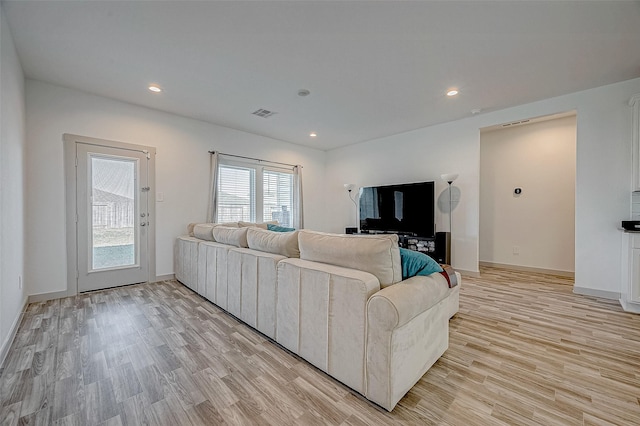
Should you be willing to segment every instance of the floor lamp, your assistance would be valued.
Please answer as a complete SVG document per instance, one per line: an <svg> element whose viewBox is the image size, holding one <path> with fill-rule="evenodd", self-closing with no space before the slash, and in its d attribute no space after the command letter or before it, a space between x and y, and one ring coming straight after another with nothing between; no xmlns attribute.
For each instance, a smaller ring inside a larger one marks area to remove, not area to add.
<svg viewBox="0 0 640 426"><path fill-rule="evenodd" d="M354 184L345 183L343 186L347 190L349 197L353 203L355 207L355 212L356 226L354 227L347 227L346 229L346 233L351 234L353 234L357 233L358 229L357 223L358 215L357 209L358 209L357 203L352 195L352 191L354 190L355 186Z"/></svg>
<svg viewBox="0 0 640 426"><path fill-rule="evenodd" d="M454 173L450 173L448 174L442 174L440 178L446 181L447 181L449 189L449 226L449 232L452 238L452 199L451 186L453 182L454 181L458 178L458 174Z"/></svg>

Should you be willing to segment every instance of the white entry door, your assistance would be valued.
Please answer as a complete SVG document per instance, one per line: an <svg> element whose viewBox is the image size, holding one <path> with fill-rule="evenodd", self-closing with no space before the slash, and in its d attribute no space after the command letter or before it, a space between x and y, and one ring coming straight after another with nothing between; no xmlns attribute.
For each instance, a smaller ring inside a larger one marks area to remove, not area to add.
<svg viewBox="0 0 640 426"><path fill-rule="evenodd" d="M149 281L149 164L150 156L147 151L107 146L90 143L80 143L76 141L76 198L77 220L76 224L77 254L77 275L78 291L81 292Z"/></svg>

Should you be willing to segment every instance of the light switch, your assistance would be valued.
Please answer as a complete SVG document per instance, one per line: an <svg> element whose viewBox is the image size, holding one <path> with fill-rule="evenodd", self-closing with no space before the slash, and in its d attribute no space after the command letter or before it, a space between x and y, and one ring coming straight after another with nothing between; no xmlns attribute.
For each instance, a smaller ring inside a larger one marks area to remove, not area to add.
<svg viewBox="0 0 640 426"><path fill-rule="evenodd" d="M157 192L156 195L156 202L163 202L164 200L164 196L163 192Z"/></svg>

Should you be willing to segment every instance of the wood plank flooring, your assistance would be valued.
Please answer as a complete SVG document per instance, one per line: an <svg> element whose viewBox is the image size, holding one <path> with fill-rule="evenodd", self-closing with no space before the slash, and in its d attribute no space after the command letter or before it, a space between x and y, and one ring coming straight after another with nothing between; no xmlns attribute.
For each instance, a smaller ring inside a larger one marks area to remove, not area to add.
<svg viewBox="0 0 640 426"><path fill-rule="evenodd" d="M1 425L32 424L76 425L213 425L223 424L328 425L640 425L640 316L623 312L617 302L572 294L572 280L561 277L483 268L480 278L463 278L460 312L450 321L450 348L390 414L277 345L175 281L130 286L29 305L0 376L0 421Z"/></svg>

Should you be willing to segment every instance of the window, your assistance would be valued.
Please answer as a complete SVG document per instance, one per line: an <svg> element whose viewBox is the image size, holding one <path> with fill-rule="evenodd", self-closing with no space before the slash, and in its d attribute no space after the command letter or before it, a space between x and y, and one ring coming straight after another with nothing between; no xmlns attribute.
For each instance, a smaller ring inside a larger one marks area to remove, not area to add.
<svg viewBox="0 0 640 426"><path fill-rule="evenodd" d="M263 221L273 220L277 220L281 226L292 227L293 193L293 175L290 173L277 172L277 171L264 170L263 175Z"/></svg>
<svg viewBox="0 0 640 426"><path fill-rule="evenodd" d="M255 221L255 169L244 167L239 167L224 165L220 165L219 169L218 186L218 222L246 221Z"/></svg>
<svg viewBox="0 0 640 426"><path fill-rule="evenodd" d="M275 220L282 226L293 227L294 193L294 177L293 172L285 169L279 170L259 165L234 163L219 164L217 184L218 193L217 200L217 222L245 221L252 222L261 222Z"/></svg>

